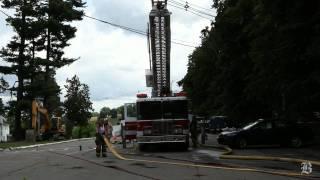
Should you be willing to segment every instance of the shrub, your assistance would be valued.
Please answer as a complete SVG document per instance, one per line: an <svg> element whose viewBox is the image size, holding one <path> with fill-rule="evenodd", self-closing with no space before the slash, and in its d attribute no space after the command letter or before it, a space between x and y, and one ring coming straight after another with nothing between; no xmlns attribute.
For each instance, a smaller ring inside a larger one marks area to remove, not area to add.
<svg viewBox="0 0 320 180"><path fill-rule="evenodd" d="M91 137L95 136L96 131L95 130L95 125L92 123L90 123L85 126L79 127L81 126L75 126L72 131L72 137L75 138L84 138Z"/></svg>

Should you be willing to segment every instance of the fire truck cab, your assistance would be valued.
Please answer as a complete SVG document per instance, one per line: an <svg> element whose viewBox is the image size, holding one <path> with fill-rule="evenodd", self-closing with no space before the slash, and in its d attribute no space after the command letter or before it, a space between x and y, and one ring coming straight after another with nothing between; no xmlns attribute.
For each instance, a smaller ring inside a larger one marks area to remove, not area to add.
<svg viewBox="0 0 320 180"><path fill-rule="evenodd" d="M135 140L136 140L137 127L136 108L136 104L134 103L125 103L124 106L124 121L123 119L120 123L121 127L121 132L123 148L126 148L126 145L127 141L131 142Z"/></svg>
<svg viewBox="0 0 320 180"><path fill-rule="evenodd" d="M142 98L138 98L136 103L137 109L137 142L141 148L147 144L162 143L171 143L182 144L186 150L189 146L189 129L188 108L188 99L184 96L175 96L171 97L160 97Z"/></svg>

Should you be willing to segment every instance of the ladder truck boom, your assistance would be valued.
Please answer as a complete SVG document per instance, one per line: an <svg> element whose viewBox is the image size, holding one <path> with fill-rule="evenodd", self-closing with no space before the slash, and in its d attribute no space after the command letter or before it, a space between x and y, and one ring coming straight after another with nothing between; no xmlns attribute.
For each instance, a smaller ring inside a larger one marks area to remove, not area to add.
<svg viewBox="0 0 320 180"><path fill-rule="evenodd" d="M167 0L152 0L152 9L149 15L149 36L150 41L151 57L151 71L153 76L152 89L152 96L155 97L169 96L171 91L170 82L170 61L171 41L170 18L171 13L167 10Z"/></svg>
<svg viewBox="0 0 320 180"><path fill-rule="evenodd" d="M170 17L171 14L167 8L167 0L151 0L152 5L152 9L149 15L148 32L148 48L150 64L150 68L146 72L146 81L147 87L152 87L151 98L147 97L147 94L137 94L136 111L137 119L133 121L125 118L124 123L123 135L124 141L124 146L125 148L126 139L130 140L135 138L141 150L148 144L170 143L179 144L179 147L189 148L189 137L188 100L184 93L177 93L172 95L170 84L170 62L171 40ZM128 136L134 134L136 137Z"/></svg>
<svg viewBox="0 0 320 180"><path fill-rule="evenodd" d="M146 97L146 95L140 94L137 95L138 98L136 103L137 111L137 131L136 135L139 146L142 150L147 144L170 143L179 144L180 147L189 148L189 131L188 108L188 100L184 93L179 93L172 95L170 84L170 63L171 41L170 16L171 14L167 8L167 0L152 0L152 9L149 15L148 42L151 61L150 65L151 69L146 71L147 86L152 87L152 94L150 98Z"/></svg>

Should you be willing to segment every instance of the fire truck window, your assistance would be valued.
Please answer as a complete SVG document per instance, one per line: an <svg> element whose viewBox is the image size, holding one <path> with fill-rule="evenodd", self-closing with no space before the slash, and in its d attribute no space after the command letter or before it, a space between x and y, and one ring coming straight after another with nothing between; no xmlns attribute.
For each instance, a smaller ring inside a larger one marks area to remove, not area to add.
<svg viewBox="0 0 320 180"><path fill-rule="evenodd" d="M178 100L174 101L164 101L163 104L163 114L165 119L186 119L188 115L187 102L188 101L181 100Z"/></svg>
<svg viewBox="0 0 320 180"><path fill-rule="evenodd" d="M136 105L134 104L127 104L127 116L130 117L136 117L137 116L136 113Z"/></svg>
<svg viewBox="0 0 320 180"><path fill-rule="evenodd" d="M146 101L147 102L141 102L137 103L138 117L139 120L146 120L161 119L162 117L162 111L161 102L159 101L154 101L150 102Z"/></svg>

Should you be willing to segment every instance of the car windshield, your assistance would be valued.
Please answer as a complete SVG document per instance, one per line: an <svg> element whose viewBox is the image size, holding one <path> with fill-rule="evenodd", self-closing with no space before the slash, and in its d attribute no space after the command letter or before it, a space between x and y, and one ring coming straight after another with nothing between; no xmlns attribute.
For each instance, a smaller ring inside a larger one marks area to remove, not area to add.
<svg viewBox="0 0 320 180"><path fill-rule="evenodd" d="M243 127L242 129L245 130L249 129L257 124L258 124L259 121L255 121L255 122L249 124Z"/></svg>

